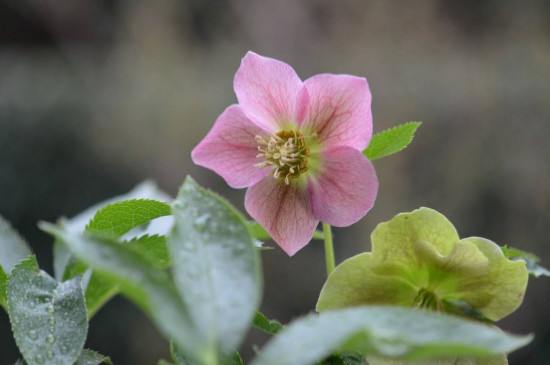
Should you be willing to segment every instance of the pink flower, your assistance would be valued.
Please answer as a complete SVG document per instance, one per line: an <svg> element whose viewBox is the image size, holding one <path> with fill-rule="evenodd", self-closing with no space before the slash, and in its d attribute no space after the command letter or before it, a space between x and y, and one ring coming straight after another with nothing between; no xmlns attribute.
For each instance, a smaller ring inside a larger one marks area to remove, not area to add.
<svg viewBox="0 0 550 365"><path fill-rule="evenodd" d="M293 69L285 63L249 52L243 59L234 79L234 88L239 104L229 106L218 118L211 131L192 152L193 162L219 173L232 188L248 188L245 198L245 207L249 214L260 223L283 250L291 256L306 245L311 239L319 221L336 226L348 226L358 221L372 208L378 191L378 181L372 164L362 153L370 141L372 134L371 96L366 79L347 75L319 74L302 82Z"/></svg>

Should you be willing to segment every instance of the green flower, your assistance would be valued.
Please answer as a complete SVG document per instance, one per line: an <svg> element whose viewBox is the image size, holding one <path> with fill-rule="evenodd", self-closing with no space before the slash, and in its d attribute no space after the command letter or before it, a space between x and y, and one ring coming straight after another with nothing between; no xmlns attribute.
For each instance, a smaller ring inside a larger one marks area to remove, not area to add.
<svg viewBox="0 0 550 365"><path fill-rule="evenodd" d="M478 314L492 321L496 321L515 311L521 303L526 289L528 274L524 261L510 261L504 256L500 247L487 239L476 237L460 239L454 227L443 215L429 208L421 208L412 212L399 214L390 221L377 226L372 235L372 253L364 253L348 259L336 268L323 287L317 305L317 311L367 304L397 305L470 315Z"/></svg>

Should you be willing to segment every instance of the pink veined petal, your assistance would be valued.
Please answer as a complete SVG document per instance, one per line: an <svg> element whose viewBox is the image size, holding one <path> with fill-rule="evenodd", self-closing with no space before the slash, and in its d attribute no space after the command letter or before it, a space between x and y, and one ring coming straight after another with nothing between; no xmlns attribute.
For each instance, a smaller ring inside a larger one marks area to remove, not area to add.
<svg viewBox="0 0 550 365"><path fill-rule="evenodd" d="M348 75L319 74L304 81L304 87L297 96L296 111L298 122L305 130L318 134L325 149L339 146L348 146L362 151L366 148L372 136L371 94L366 79Z"/></svg>
<svg viewBox="0 0 550 365"><path fill-rule="evenodd" d="M270 168L258 168L253 165L262 161L256 157L258 153L255 135L265 136L269 134L248 119L238 105L232 105L227 108L218 118L210 132L192 151L192 158L194 163L210 169L224 178L228 185L234 188L241 188L251 186L263 178L268 172Z"/></svg>
<svg viewBox="0 0 550 365"><path fill-rule="evenodd" d="M358 150L347 147L341 147L322 152L321 157L321 172L316 176L309 179L308 186L309 197L314 216L321 221L339 227L351 225L363 217L373 207L378 191L378 180L372 163Z"/></svg>
<svg viewBox="0 0 550 365"><path fill-rule="evenodd" d="M274 132L278 131L281 124L293 121L295 98L302 86L302 82L292 67L285 63L273 59L260 56L252 52L248 52L242 60L234 79L234 89L238 100L244 111L254 122L267 128Z"/></svg>
<svg viewBox="0 0 550 365"><path fill-rule="evenodd" d="M287 184L269 175L248 189L245 196L245 208L252 217L261 224L280 247L290 256L294 254L310 242L318 222L313 216L307 196L307 190Z"/></svg>

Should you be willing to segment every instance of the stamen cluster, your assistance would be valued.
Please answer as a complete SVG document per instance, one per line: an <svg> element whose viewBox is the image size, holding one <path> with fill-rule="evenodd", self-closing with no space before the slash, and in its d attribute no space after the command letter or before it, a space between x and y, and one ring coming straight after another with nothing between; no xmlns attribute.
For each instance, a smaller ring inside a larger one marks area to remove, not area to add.
<svg viewBox="0 0 550 365"><path fill-rule="evenodd" d="M285 184L290 185L290 179L298 178L308 170L307 163L310 155L310 151L305 142L305 137L298 131L290 130L283 130L278 132L268 140L258 135L255 136L260 153L256 156L265 160L253 166L260 168L273 166L272 172L274 177L284 179Z"/></svg>

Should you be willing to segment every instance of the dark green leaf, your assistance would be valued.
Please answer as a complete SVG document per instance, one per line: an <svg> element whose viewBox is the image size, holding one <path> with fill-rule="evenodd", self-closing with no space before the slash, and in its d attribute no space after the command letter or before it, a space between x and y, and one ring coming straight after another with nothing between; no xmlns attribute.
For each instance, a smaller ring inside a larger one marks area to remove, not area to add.
<svg viewBox="0 0 550 365"><path fill-rule="evenodd" d="M275 320L269 320L265 315L258 311L257 311L253 320L253 325L257 328L261 330L266 333L274 335L280 330L284 328L283 324Z"/></svg>
<svg viewBox="0 0 550 365"><path fill-rule="evenodd" d="M73 365L81 351L86 337L88 324L86 314L86 309L81 285L80 277L61 283L57 282L47 274L39 269L33 255L28 259L23 261L12 270L8 280L7 288L9 315L16 342L24 358L29 365L66 365Z"/></svg>
<svg viewBox="0 0 550 365"><path fill-rule="evenodd" d="M532 340L532 336L517 336L506 334L497 328L455 316L396 307L381 307L371 306L326 311L319 315L312 314L291 323L268 343L252 365L273 365L315 364L336 351L353 352L396 359L419 360L437 357L487 356L507 353L525 345Z"/></svg>
<svg viewBox="0 0 550 365"><path fill-rule="evenodd" d="M260 300L262 283L258 252L248 231L246 223L230 204L218 196L199 187L189 176L180 190L179 194L173 205L175 226L168 240L168 245L173 261L174 281L202 337L210 339L204 344L208 349L208 358L214 358L221 353L225 357L232 356L244 337Z"/></svg>
<svg viewBox="0 0 550 365"><path fill-rule="evenodd" d="M87 349L83 349L77 361L74 365L96 365L105 364L112 365L110 358L102 355L94 351Z"/></svg>
<svg viewBox="0 0 550 365"><path fill-rule="evenodd" d="M370 160L374 160L391 155L400 151L410 144L417 129L421 124L421 122L409 122L386 130L382 132L375 134L366 150L362 153Z"/></svg>
<svg viewBox="0 0 550 365"><path fill-rule="evenodd" d="M166 216L171 214L170 206L166 203L154 200L140 199L132 199L118 202L108 205L97 212L94 217L89 223L86 228L87 232L106 234L115 237L119 237L126 233L132 229L159 217Z"/></svg>

